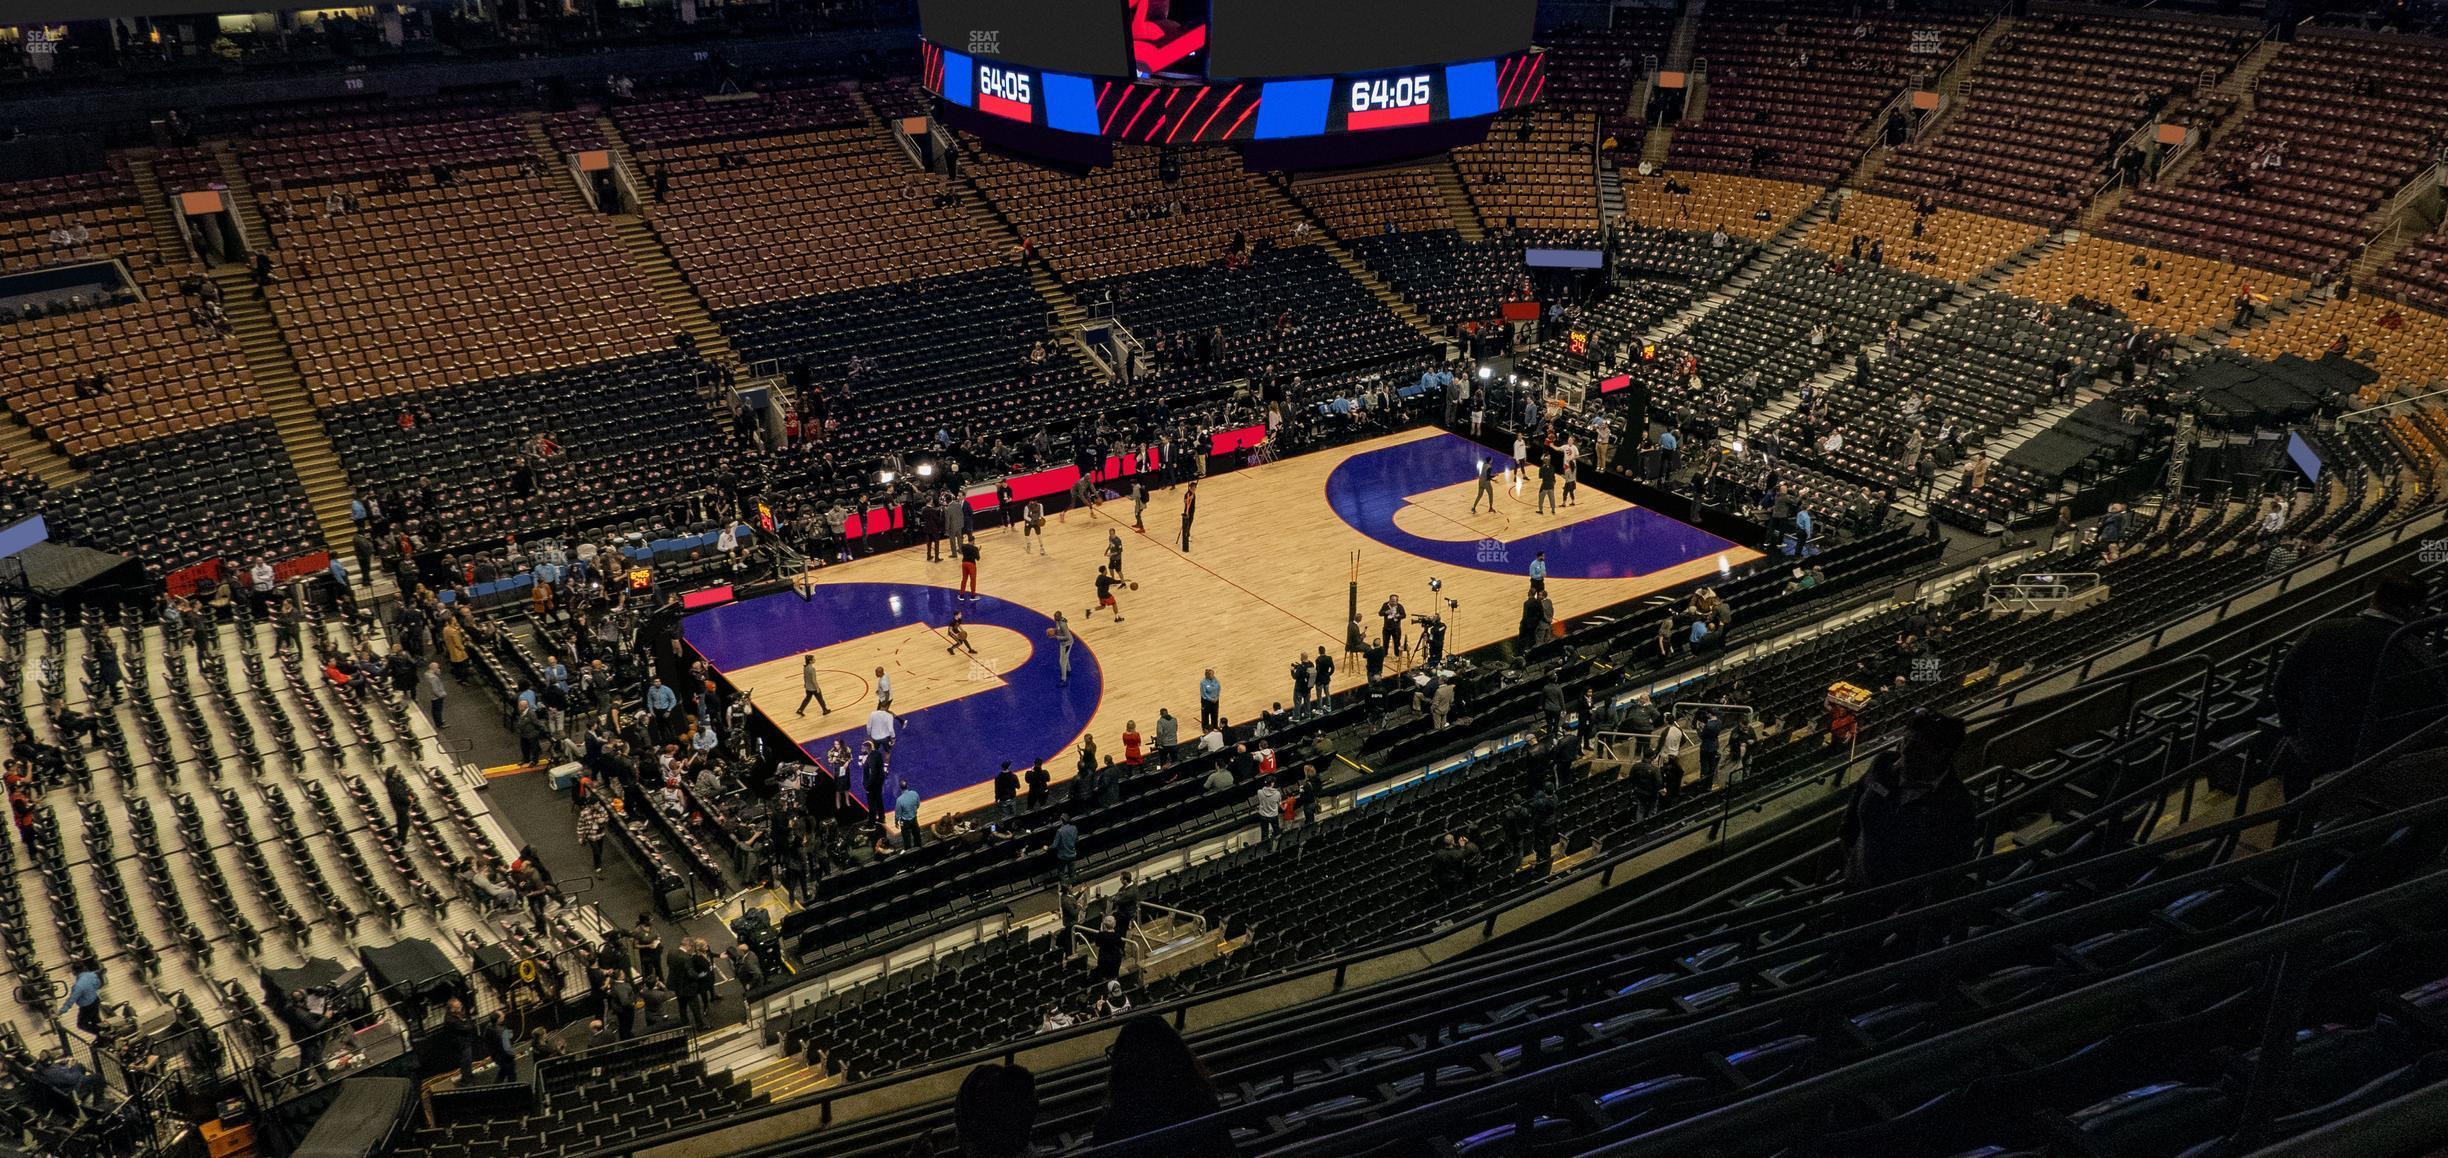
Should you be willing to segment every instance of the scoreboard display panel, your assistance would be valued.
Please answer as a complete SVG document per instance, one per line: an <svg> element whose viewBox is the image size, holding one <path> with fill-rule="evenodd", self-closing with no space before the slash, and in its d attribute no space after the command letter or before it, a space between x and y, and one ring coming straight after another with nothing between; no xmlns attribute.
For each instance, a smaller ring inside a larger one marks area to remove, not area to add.
<svg viewBox="0 0 2448 1158"><path fill-rule="evenodd" d="M921 37L934 44L975 58L997 60L1036 69L1102 76L1127 76L1131 70L1130 0L919 0Z"/></svg>
<svg viewBox="0 0 2448 1158"><path fill-rule="evenodd" d="M937 97L938 118L1017 155L1084 168L1110 162L1112 143L1166 146L1237 144L1252 166L1291 168L1343 167L1439 151L1483 138L1490 118L1536 104L1544 88L1544 54L1530 43L1534 0L1305 0L1299 8L1284 0L922 0L921 83Z"/></svg>
<svg viewBox="0 0 2448 1158"><path fill-rule="evenodd" d="M1239 79L1332 75L1496 57L1529 49L1535 17L1536 0L1214 0L1209 18L1206 71L1210 78Z"/></svg>

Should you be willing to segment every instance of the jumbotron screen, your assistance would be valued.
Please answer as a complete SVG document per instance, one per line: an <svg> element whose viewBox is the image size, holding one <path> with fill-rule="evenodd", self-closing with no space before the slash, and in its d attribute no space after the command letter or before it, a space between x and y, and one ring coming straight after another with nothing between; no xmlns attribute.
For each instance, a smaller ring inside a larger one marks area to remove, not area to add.
<svg viewBox="0 0 2448 1158"><path fill-rule="evenodd" d="M921 36L939 46L974 57L1021 64L1039 70L1097 76L1130 76L1132 69L1130 16L1132 0L919 0Z"/></svg>
<svg viewBox="0 0 2448 1158"><path fill-rule="evenodd" d="M1221 79L1254 79L1338 75L1498 57L1526 50L1532 42L1536 0L1213 0L1206 47L1206 76Z"/></svg>

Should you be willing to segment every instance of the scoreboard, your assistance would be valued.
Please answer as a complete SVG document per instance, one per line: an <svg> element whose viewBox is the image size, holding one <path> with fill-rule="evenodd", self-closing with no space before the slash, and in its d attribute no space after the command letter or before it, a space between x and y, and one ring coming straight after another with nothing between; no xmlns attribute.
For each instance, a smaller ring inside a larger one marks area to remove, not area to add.
<svg viewBox="0 0 2448 1158"><path fill-rule="evenodd" d="M1543 53L1528 42L1532 4L1525 0L1304 1L1260 0L1068 0L1023 18L1029 6L959 0L927 0L922 5L921 82L937 99L938 118L1012 151L1091 165L1109 159L1111 142L1165 146L1232 144L1287 168L1324 167L1435 152L1480 139L1495 115L1535 104L1545 84ZM1384 35L1369 43L1322 33L1368 27L1376 15L1399 10L1408 17L1378 24ZM1129 73L1063 67L1059 62L1112 61L1130 59ZM1062 19L1060 28L1020 24L1041 14ZM1104 40L1128 33L1129 46L1109 52ZM1455 9L1449 18L1425 19L1422 9ZM1074 36L1096 40L1091 46L1067 43ZM1338 59L1367 67L1335 68ZM1220 64L1245 73L1222 76Z"/></svg>

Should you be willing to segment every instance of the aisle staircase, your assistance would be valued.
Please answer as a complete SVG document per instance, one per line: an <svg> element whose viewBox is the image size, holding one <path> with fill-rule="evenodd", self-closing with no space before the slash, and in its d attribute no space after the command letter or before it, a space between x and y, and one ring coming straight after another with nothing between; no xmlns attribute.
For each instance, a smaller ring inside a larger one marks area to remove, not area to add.
<svg viewBox="0 0 2448 1158"><path fill-rule="evenodd" d="M1997 290L2006 279L2071 243L2064 235L2044 234L2041 238L1979 272L1957 286L1951 295L1902 324L1907 334L1920 334ZM1829 367L1765 403L1744 421L1749 429L1768 429L1798 409L1802 386L1808 385L1825 394L1852 374L1852 359L1840 358ZM2047 422L2015 438L2011 445L2017 446L2066 415L2073 407L2047 411ZM1916 496L1906 495L1898 498L1897 508L1917 517L1927 514ZM1865 347L1875 361L1885 355L1885 343L1881 340ZM1994 440L1990 445L1993 459L2003 455L2008 444ZM1960 475L1959 470L1942 477L1941 488Z"/></svg>
<svg viewBox="0 0 2448 1158"><path fill-rule="evenodd" d="M2259 76L2283 48L2283 42L2266 36L2245 58L2212 88L2212 93L2230 98L2233 102L2228 113L2214 125L2205 130L2197 144L2160 173L2154 184L2173 187L2215 143L2223 141L2231 130L2242 123L2255 107L2255 87Z"/></svg>
<svg viewBox="0 0 2448 1158"><path fill-rule="evenodd" d="M1948 124L1958 117L1966 104L1962 91L1965 84L1977 71L1993 47L2017 26L2016 17L2000 14L1992 20L1963 52L1959 54L1937 78L1934 87L1942 99L1937 122L1924 128L1921 135L1925 137L1945 130Z"/></svg>
<svg viewBox="0 0 2448 1158"><path fill-rule="evenodd" d="M264 294L244 267L223 266L209 274L221 291L223 308L263 404L302 483L327 548L336 554L350 551L354 529L350 516L352 489L329 436L322 423L290 345L274 317Z"/></svg>
<svg viewBox="0 0 2448 1158"><path fill-rule="evenodd" d="M740 368L741 359L712 317L707 306L677 268L655 231L645 218L627 213L610 217L615 234L645 282L652 288L657 303L677 327L692 338L699 356L716 364Z"/></svg>
<svg viewBox="0 0 2448 1158"><path fill-rule="evenodd" d="M261 204L252 190L234 146L227 138L212 140L208 147L227 187L231 210L243 242L250 251L269 249L270 241Z"/></svg>
<svg viewBox="0 0 2448 1158"><path fill-rule="evenodd" d="M2114 187L2094 198L2077 218L2074 228L2085 233L2092 232L2132 194L2136 186L2129 182L2121 182Z"/></svg>
<svg viewBox="0 0 2448 1158"><path fill-rule="evenodd" d="M193 258L182 223L171 207L165 187L161 184L150 154L137 154L128 156L130 178L136 186L157 253L171 267L183 267Z"/></svg>
<svg viewBox="0 0 2448 1158"><path fill-rule="evenodd" d="M1320 247L1341 267L1381 302L1394 315L1430 341L1441 345L1448 340L1447 334L1336 239L1328 225L1293 190L1284 177L1277 175L1267 179L1298 217L1309 224Z"/></svg>
<svg viewBox="0 0 2448 1158"><path fill-rule="evenodd" d="M1090 321L1089 314L1042 256L1030 255L1018 258L1036 296L1045 303L1050 315L1049 329L1055 336L1060 349L1089 373L1100 378L1112 378L1102 361L1090 353L1080 337L1080 328ZM960 206L975 227L991 239L997 248L1014 255L1023 252L1016 226L966 176L953 179L951 187L960 199Z"/></svg>
<svg viewBox="0 0 2448 1158"><path fill-rule="evenodd" d="M1465 240L1476 242L1484 239L1480 214L1468 189L1452 159L1448 157L1430 169L1447 212L1457 231Z"/></svg>
<svg viewBox="0 0 2448 1158"><path fill-rule="evenodd" d="M1688 71L1694 55L1700 20L1705 7L1705 0L1689 0L1684 6L1663 60L1663 68L1670 71Z"/></svg>
<svg viewBox="0 0 2448 1158"><path fill-rule="evenodd" d="M542 169L543 179L557 187L566 205L579 213L592 214L598 211L579 187L567 163L542 123L542 113L528 112L521 117L523 130L530 141Z"/></svg>
<svg viewBox="0 0 2448 1158"><path fill-rule="evenodd" d="M1653 171L1662 170L1667 164L1670 153L1672 128L1664 125L1647 128L1640 154L1640 161L1650 166Z"/></svg>
<svg viewBox="0 0 2448 1158"><path fill-rule="evenodd" d="M1962 90L1995 44L2016 27L2015 17L2001 15L1991 20L1969 46L1952 60L1932 85L1941 95L1941 107L1934 120L1922 126L1913 139L1927 141L1946 131L1953 121L1960 117L1968 104ZM1881 111L1857 131L1854 139L1866 145L1866 152L1842 184L1858 189L1869 189L1898 150L1884 143L1885 112Z"/></svg>
<svg viewBox="0 0 2448 1158"><path fill-rule="evenodd" d="M1835 189L1828 189L1779 231L1764 241L1751 259L1728 276L1725 281L1643 335L1642 343L1656 343L1684 332L1755 282L1784 254L1790 251L1808 231L1829 218L1841 193Z"/></svg>
<svg viewBox="0 0 2448 1158"><path fill-rule="evenodd" d="M599 114L595 119L596 126L606 142L606 148L617 164L630 174L636 187L636 196L644 206L654 206L657 202L648 173L639 165L611 116Z"/></svg>
<svg viewBox="0 0 2448 1158"><path fill-rule="evenodd" d="M0 472L25 472L33 475L48 487L57 490L82 481L87 475L47 440L38 434L14 411L0 406Z"/></svg>

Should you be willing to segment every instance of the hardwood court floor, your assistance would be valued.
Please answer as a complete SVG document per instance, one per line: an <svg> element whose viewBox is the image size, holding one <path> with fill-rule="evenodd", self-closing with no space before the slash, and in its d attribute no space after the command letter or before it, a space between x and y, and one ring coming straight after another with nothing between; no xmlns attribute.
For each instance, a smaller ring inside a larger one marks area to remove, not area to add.
<svg viewBox="0 0 2448 1158"><path fill-rule="evenodd" d="M890 673L898 712L911 717L894 758L921 786L927 816L990 805L996 764L1044 757L1059 779L1071 775L1082 730L1118 759L1128 721L1152 741L1158 707L1171 708L1186 742L1197 731L1197 681L1211 667L1222 684L1222 714L1238 722L1291 697L1289 665L1322 646L1337 660L1337 686L1355 685L1361 661L1343 654L1355 551L1363 625L1376 633L1378 605L1393 592L1416 614L1430 610L1429 577L1443 580L1453 648L1467 650L1516 633L1532 551L1549 552L1548 589L1560 619L1583 614L1754 560L1759 555L1588 488L1561 513L1534 514L1535 488L1500 488L1496 510L1471 512L1478 447L1429 428L1216 476L1200 482L1191 552L1179 550L1180 486L1153 495L1140 534L1125 500L1047 521L1043 553L1022 551L1023 535L984 515L978 604L952 599L960 568L912 547L816 571L819 586L892 584L820 596L874 593L891 607L872 624L824 598L806 605L788 591L690 618L687 636L796 742L820 753L835 736L861 727L873 702L873 668ZM1125 576L1139 588L1118 593L1123 621L1084 616L1111 531L1123 539ZM1036 626L1059 609L1070 618L1081 648L1069 686L1055 687L1050 644ZM800 716L802 654L812 653L833 712ZM947 655L941 630L952 609L966 609L978 656ZM804 619L861 619L810 627L806 643L792 638Z"/></svg>

